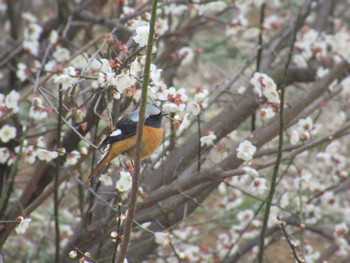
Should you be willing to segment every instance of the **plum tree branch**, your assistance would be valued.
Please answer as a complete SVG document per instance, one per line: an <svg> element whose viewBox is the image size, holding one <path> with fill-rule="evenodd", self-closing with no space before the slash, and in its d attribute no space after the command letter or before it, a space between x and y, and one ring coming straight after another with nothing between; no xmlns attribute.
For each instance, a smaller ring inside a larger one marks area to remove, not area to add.
<svg viewBox="0 0 350 263"><path fill-rule="evenodd" d="M142 142L143 130L145 119L145 112L147 103L148 95L148 87L150 79L150 71L152 59L152 52L154 43L155 25L157 10L157 0L152 0L151 19L149 25L149 31L147 49L145 65L142 85L140 107L139 118L137 126L136 143L136 151L135 158L134 171L132 179L132 185L129 202L127 215L125 221L122 242L120 246L120 250L116 262L123 263L126 256L129 245L130 239L136 208L137 197L139 186L139 179L141 167L141 160Z"/></svg>

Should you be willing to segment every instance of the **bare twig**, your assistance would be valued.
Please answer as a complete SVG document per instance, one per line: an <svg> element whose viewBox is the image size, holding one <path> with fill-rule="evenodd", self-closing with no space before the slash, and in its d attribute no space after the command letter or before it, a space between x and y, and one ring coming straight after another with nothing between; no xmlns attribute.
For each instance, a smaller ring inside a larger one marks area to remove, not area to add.
<svg viewBox="0 0 350 263"><path fill-rule="evenodd" d="M286 230L286 222L282 221L280 221L279 224L282 230L284 236L293 253L294 258L298 263L302 263L305 261L301 259L300 259L297 252L295 244L291 241L289 236Z"/></svg>
<svg viewBox="0 0 350 263"><path fill-rule="evenodd" d="M264 2L261 6L260 11L260 21L259 28L260 30L258 38L258 50L256 64L256 71L259 72L260 72L260 66L262 57L263 45L263 32L264 28L263 26L265 15L265 11L266 5ZM256 113L255 111L252 115L251 120L251 131L253 131L255 130L256 122Z"/></svg>
<svg viewBox="0 0 350 263"><path fill-rule="evenodd" d="M149 32L147 50L144 72L143 76L142 91L141 96L139 118L137 128L137 132L135 162L135 167L133 176L132 181L132 186L130 196L128 213L125 221L123 234L123 238L118 256L116 261L121 263L124 262L129 245L131 232L135 214L136 210L136 206L138 190L139 186L139 178L141 167L141 160L142 140L143 130L145 118L145 113L147 101L148 91L148 86L150 79L150 70L152 58L152 51L154 42L155 24L157 8L157 0L153 0L152 3L151 19L149 27Z"/></svg>
<svg viewBox="0 0 350 263"><path fill-rule="evenodd" d="M271 181L270 191L267 199L265 211L262 228L260 236L258 259L258 263L263 263L264 256L265 242L265 233L267 229L268 221L270 213L270 209L272 202L276 186L277 179L280 163L282 159L283 146L284 128L284 101L285 89L288 73L288 69L292 58L292 54L294 46L296 39L296 35L300 26L301 18L301 13L299 13L295 26L293 36L292 42L290 48L288 58L285 67L284 77L284 81L280 89L281 92L280 97L279 123L279 132L278 151L276 160Z"/></svg>
<svg viewBox="0 0 350 263"><path fill-rule="evenodd" d="M59 155L56 160L56 171L54 179L54 212L55 234L55 262L58 263L60 262L60 233L59 212L59 202L58 198L59 184L59 176L61 160ZM57 119L58 117L57 138L57 149L61 148L60 147L61 141L62 116L62 97L63 93L62 89L62 85L60 83L59 88L59 97L58 112Z"/></svg>

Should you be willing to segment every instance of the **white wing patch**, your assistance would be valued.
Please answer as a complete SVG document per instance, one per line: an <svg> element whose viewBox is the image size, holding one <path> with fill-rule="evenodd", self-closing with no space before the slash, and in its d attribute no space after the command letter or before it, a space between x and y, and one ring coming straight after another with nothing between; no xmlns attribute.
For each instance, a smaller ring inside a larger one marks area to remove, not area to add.
<svg viewBox="0 0 350 263"><path fill-rule="evenodd" d="M122 134L122 131L119 129L117 129L113 131L109 136L111 137L118 136Z"/></svg>

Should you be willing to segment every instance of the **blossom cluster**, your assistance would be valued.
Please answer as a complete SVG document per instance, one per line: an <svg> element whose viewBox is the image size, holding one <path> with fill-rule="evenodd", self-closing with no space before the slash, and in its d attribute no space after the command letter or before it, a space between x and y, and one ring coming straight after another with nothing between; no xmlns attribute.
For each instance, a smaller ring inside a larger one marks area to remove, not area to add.
<svg viewBox="0 0 350 263"><path fill-rule="evenodd" d="M32 55L37 56L39 55L40 41L39 43L41 32L42 34L43 29L38 23L37 18L30 13L24 13L23 12L22 17L27 23L27 25L24 30L23 37L23 47L24 49L29 51Z"/></svg>
<svg viewBox="0 0 350 263"><path fill-rule="evenodd" d="M307 117L307 118L299 120L295 129L292 129L290 139L291 144L294 145L300 141L305 141L311 138L311 136L317 134L318 130L320 127L319 125L315 125L312 120L311 117Z"/></svg>
<svg viewBox="0 0 350 263"><path fill-rule="evenodd" d="M275 116L275 114L279 107L280 103L280 99L279 94L277 91L277 87L274 81L270 77L265 74L257 72L256 72L250 82L253 85L255 93L257 93L259 97L265 96L264 97L266 98L267 102L267 107L261 108L260 110L260 114L263 120L267 120Z"/></svg>

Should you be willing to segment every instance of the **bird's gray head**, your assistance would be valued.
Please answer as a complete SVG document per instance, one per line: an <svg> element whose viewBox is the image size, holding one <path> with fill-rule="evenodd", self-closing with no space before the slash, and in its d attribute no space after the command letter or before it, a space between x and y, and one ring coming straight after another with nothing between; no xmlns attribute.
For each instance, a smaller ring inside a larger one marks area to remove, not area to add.
<svg viewBox="0 0 350 263"><path fill-rule="evenodd" d="M146 118L149 118L147 117L158 115L162 113L160 109L155 106L151 104L147 104L146 107Z"/></svg>
<svg viewBox="0 0 350 263"><path fill-rule="evenodd" d="M161 120L161 118L168 114L163 113L159 108L154 105L150 104L147 104L146 106L145 115L146 119L146 123L150 120L157 120L157 119ZM129 118L134 121L137 122L139 118L139 108L130 114Z"/></svg>

